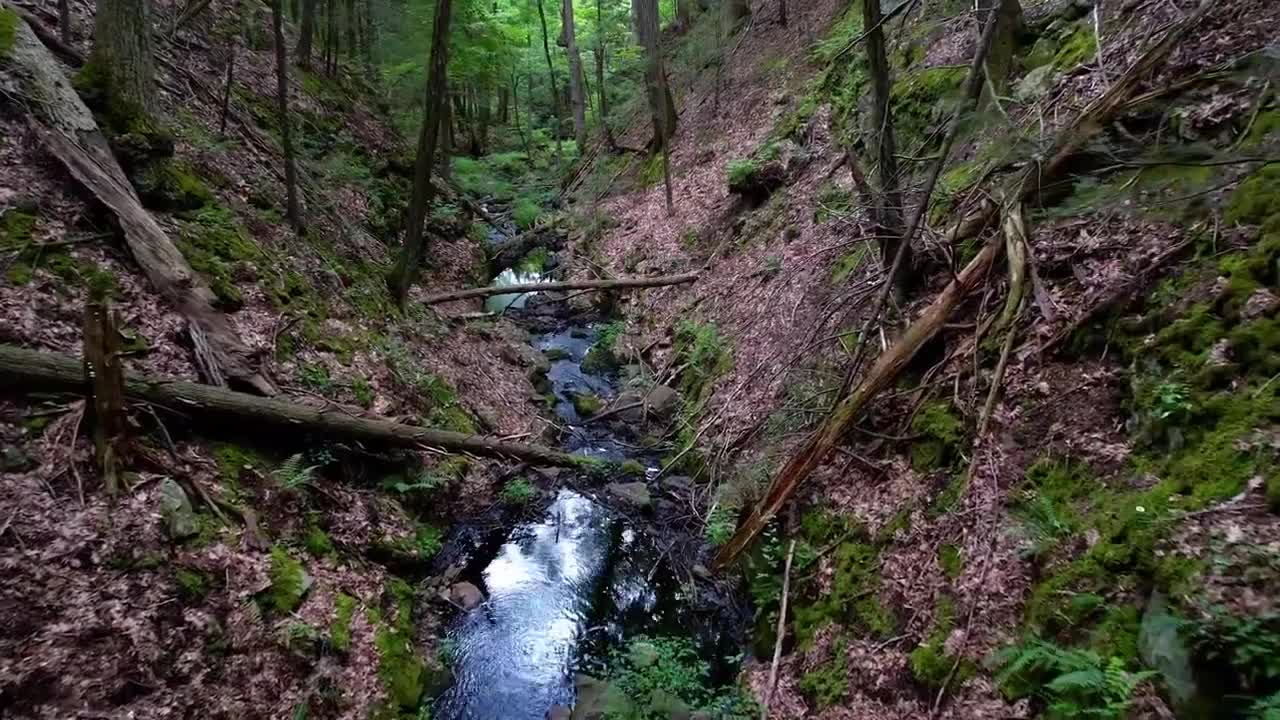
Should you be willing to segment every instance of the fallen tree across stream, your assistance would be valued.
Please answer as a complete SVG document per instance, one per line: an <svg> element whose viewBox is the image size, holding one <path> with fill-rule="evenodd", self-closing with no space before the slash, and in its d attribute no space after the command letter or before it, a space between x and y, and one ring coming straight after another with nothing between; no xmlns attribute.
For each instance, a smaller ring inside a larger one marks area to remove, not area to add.
<svg viewBox="0 0 1280 720"><path fill-rule="evenodd" d="M629 278L620 279L518 284L469 289L431 295L423 300L423 304L430 305L457 300L488 297L497 295L520 294L538 292L599 289L615 289L638 288L667 286L695 282L699 277L698 272L679 275Z"/></svg>
<svg viewBox="0 0 1280 720"><path fill-rule="evenodd" d="M197 422L230 422L312 433L384 446L413 448L423 446L482 456L518 459L537 465L574 467L582 465L585 459L543 446L497 440L480 436L408 425L379 418L361 417L335 404L315 407L276 398L267 398L209 385L155 378L125 373L125 397L177 410ZM42 390L91 394L80 359L66 354L0 345L0 390L26 392Z"/></svg>

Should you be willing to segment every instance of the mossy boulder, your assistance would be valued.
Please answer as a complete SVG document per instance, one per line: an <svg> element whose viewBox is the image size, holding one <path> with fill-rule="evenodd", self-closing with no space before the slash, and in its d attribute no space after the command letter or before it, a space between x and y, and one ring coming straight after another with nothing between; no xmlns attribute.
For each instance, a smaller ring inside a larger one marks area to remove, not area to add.
<svg viewBox="0 0 1280 720"><path fill-rule="evenodd" d="M589 418L599 413L604 406L604 402L595 394L588 392L578 392L572 394L572 402L576 413L583 418Z"/></svg>
<svg viewBox="0 0 1280 720"><path fill-rule="evenodd" d="M283 547L276 546L271 549L269 577L271 582L262 599L266 608L280 615L286 615L294 611L301 603L304 596L314 582L306 572L302 564L291 556Z"/></svg>

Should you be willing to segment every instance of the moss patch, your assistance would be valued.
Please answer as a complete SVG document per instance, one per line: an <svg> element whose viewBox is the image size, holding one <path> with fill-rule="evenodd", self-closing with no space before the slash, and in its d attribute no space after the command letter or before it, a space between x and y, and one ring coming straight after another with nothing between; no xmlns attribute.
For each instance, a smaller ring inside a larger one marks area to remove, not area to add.
<svg viewBox="0 0 1280 720"><path fill-rule="evenodd" d="M330 644L336 651L343 653L350 651L352 641L351 628L351 623L358 601L353 597L340 592L335 599L335 617L330 626L329 638Z"/></svg>
<svg viewBox="0 0 1280 720"><path fill-rule="evenodd" d="M413 605L413 592L411 587L401 579L393 578L388 582L383 596L387 609L385 617L376 609L370 609L370 621L376 627L375 644L379 658L379 675L394 705L401 709L414 710L420 705L425 687L426 665L414 642L412 621Z"/></svg>
<svg viewBox="0 0 1280 720"><path fill-rule="evenodd" d="M931 689L941 688L951 674L952 666L957 667L952 681L957 687L974 674L976 669L971 662L963 660L957 665L956 659L945 652L945 641L954 628L956 613L954 601L950 596L944 595L939 600L934 612L933 624L927 639L915 648L910 655L910 665L913 676L921 685Z"/></svg>
<svg viewBox="0 0 1280 720"><path fill-rule="evenodd" d="M243 295L238 286L238 281L253 280L258 272L254 264L263 259L263 253L248 235L232 211L222 206L205 206L181 219L177 244L194 270L204 275L221 306L229 311L239 309L243 304Z"/></svg>
<svg viewBox="0 0 1280 720"><path fill-rule="evenodd" d="M7 57L11 51L15 42L19 18L15 12L7 8L0 8L0 58Z"/></svg>
<svg viewBox="0 0 1280 720"><path fill-rule="evenodd" d="M283 615L290 613L298 607L307 588L307 578L302 564L291 557L284 548L277 546L272 548L270 555L271 564L269 574L271 584L265 594L265 605L276 613Z"/></svg>
<svg viewBox="0 0 1280 720"><path fill-rule="evenodd" d="M911 448L912 465L917 470L923 472L938 468L954 459L955 453L964 437L964 425L953 413L948 403L941 401L927 403L917 414L912 423L912 430L923 437L914 441Z"/></svg>
<svg viewBox="0 0 1280 720"><path fill-rule="evenodd" d="M810 511L802 522L803 538L810 552L833 542L840 542L832 553L835 571L829 590L810 601L797 601L793 619L797 640L807 646L820 628L830 623L846 625L882 638L890 637L897 628L898 620L879 600L881 556L882 545L869 536L863 528L846 520L833 518L825 513Z"/></svg>

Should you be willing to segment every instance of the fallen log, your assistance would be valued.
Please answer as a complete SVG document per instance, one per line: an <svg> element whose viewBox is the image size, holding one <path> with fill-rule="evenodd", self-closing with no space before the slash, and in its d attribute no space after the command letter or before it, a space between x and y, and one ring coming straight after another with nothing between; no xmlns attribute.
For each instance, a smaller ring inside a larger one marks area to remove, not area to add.
<svg viewBox="0 0 1280 720"><path fill-rule="evenodd" d="M415 448L424 446L489 457L520 459L533 464L570 467L583 465L584 459L543 446L497 440L478 436L408 425L377 418L356 416L337 406L313 407L277 398L267 398L213 386L183 381L161 379L125 373L125 397L180 411L199 422L232 422L238 427L253 426L360 441L382 446ZM40 390L89 394L90 390L80 359L65 354L0 345L0 389L23 393Z"/></svg>
<svg viewBox="0 0 1280 720"><path fill-rule="evenodd" d="M226 316L214 307L215 295L146 209L116 160L94 118L66 78L54 57L25 21L17 23L14 42L6 58L5 70L18 78L24 94L39 101L30 103L32 115L28 122L53 155L60 160L72 176L117 218L132 256L161 297L187 320L201 373L211 385L224 385L230 380L268 396L275 393L274 385L257 371L256 353L242 341Z"/></svg>
<svg viewBox="0 0 1280 720"><path fill-rule="evenodd" d="M499 287L487 287L456 291L429 296L423 300L424 304L430 305L457 300L488 297L497 295L518 294L553 291L601 289L615 289L657 287L695 282L699 277L698 272L679 275L629 278L620 279L516 284Z"/></svg>

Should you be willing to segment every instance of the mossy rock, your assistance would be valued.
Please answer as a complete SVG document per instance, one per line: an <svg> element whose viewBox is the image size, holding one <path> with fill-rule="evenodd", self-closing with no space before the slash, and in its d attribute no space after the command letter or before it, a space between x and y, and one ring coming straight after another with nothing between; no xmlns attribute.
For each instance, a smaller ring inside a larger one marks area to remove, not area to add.
<svg viewBox="0 0 1280 720"><path fill-rule="evenodd" d="M264 593L263 600L266 608L280 615L286 615L294 611L301 603L304 596L314 582L300 562L290 556L284 548L277 546L272 548L270 556L271 563L269 573L271 584Z"/></svg>
<svg viewBox="0 0 1280 720"><path fill-rule="evenodd" d="M1087 21L1081 21L1076 25L1074 30L1062 40L1053 58L1053 66L1059 70L1065 71L1096 57L1098 48L1096 35L1091 23Z"/></svg>
<svg viewBox="0 0 1280 720"><path fill-rule="evenodd" d="M216 201L215 196L206 184L185 164L172 160L163 160L147 163L130 174L130 180L134 185L145 207L152 209L172 212L194 210Z"/></svg>
<svg viewBox="0 0 1280 720"><path fill-rule="evenodd" d="M597 344L589 350L581 364L581 369L585 372L600 374L615 373L621 363L610 348Z"/></svg>
<svg viewBox="0 0 1280 720"><path fill-rule="evenodd" d="M9 249L21 249L31 242L34 229L37 223L37 219L35 215L16 208L7 208L0 215L0 248Z"/></svg>
<svg viewBox="0 0 1280 720"><path fill-rule="evenodd" d="M918 412L912 422L912 430L923 437L914 440L911 449L912 466L918 471L925 472L942 467L953 459L964 436L964 425L953 413L948 403L940 401L927 404Z"/></svg>
<svg viewBox="0 0 1280 720"><path fill-rule="evenodd" d="M579 392L572 395L572 400L574 408L578 415L583 418L589 418L599 413L604 408L604 402L597 396L588 392Z"/></svg>

